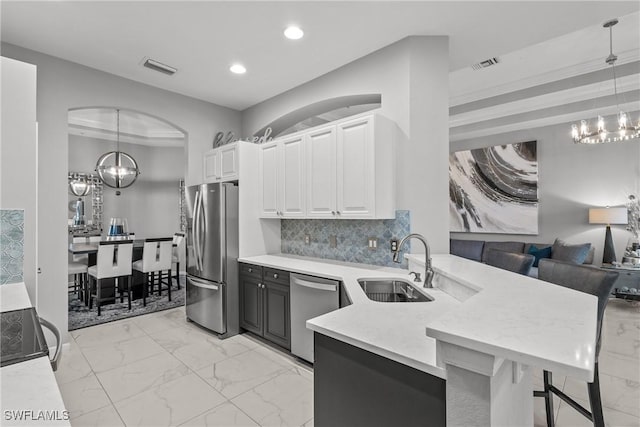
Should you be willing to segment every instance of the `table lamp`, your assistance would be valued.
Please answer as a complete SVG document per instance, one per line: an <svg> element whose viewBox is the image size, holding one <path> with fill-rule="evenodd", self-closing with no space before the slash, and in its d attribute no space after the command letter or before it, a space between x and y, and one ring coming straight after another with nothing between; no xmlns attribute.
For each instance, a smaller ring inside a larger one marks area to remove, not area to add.
<svg viewBox="0 0 640 427"><path fill-rule="evenodd" d="M603 263L607 263L610 264L616 261L614 246L610 226L612 224L627 224L627 211L626 207L607 207L603 208L589 208L589 224L606 224L606 230L603 257Z"/></svg>

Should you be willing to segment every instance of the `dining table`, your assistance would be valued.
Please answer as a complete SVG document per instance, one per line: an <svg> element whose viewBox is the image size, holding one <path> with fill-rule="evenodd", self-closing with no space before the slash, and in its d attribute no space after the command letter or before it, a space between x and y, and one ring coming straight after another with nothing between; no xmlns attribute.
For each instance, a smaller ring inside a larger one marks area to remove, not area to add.
<svg viewBox="0 0 640 427"><path fill-rule="evenodd" d="M99 242L77 242L75 243L70 243L68 247L68 252L73 255L88 255L88 266L96 265ZM138 299L142 298L143 292L144 274L136 270L132 270L132 299ZM132 262L142 259L144 245L145 239L133 239L133 246ZM103 279L105 296L112 294L114 298L112 302L115 302L115 280L113 279ZM104 236L103 241L110 241L110 238ZM85 297L85 303L89 302ZM176 243L172 245L176 248Z"/></svg>

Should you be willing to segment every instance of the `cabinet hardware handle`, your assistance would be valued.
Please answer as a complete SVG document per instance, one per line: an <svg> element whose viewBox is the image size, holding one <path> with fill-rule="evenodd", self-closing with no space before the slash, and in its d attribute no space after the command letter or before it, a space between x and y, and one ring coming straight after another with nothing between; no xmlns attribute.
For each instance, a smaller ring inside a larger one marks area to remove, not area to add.
<svg viewBox="0 0 640 427"><path fill-rule="evenodd" d="M279 277L277 273L273 274L274 279L277 279Z"/></svg>
<svg viewBox="0 0 640 427"><path fill-rule="evenodd" d="M261 286L260 282L259 284L258 282L257 287L260 288Z"/></svg>
<svg viewBox="0 0 640 427"><path fill-rule="evenodd" d="M263 283L261 286L264 290L265 286Z"/></svg>
<svg viewBox="0 0 640 427"><path fill-rule="evenodd" d="M341 215L341 212L339 211L337 211L337 215Z"/></svg>
<svg viewBox="0 0 640 427"><path fill-rule="evenodd" d="M251 273L252 272L252 268L248 268L248 272Z"/></svg>
<svg viewBox="0 0 640 427"><path fill-rule="evenodd" d="M336 212L335 211L331 211L332 216L333 215L336 215Z"/></svg>

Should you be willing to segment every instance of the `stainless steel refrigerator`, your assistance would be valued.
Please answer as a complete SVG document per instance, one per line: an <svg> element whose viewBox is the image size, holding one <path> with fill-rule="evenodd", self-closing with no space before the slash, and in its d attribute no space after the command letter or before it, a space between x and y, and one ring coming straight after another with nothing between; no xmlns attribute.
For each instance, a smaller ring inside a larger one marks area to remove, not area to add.
<svg viewBox="0 0 640 427"><path fill-rule="evenodd" d="M238 186L231 183L214 183L188 187L186 192L187 216L187 270L186 293L186 314L187 318L210 330L214 331L224 338L237 334L239 329L239 301L237 260L238 256Z"/></svg>

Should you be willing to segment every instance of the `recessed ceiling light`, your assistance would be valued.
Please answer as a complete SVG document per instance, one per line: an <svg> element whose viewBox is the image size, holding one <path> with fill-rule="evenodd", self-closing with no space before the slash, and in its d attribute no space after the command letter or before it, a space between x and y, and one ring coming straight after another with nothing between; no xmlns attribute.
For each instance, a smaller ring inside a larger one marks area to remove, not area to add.
<svg viewBox="0 0 640 427"><path fill-rule="evenodd" d="M290 26L285 29L284 34L288 39L295 40L302 38L304 34L303 30L296 26Z"/></svg>
<svg viewBox="0 0 640 427"><path fill-rule="evenodd" d="M243 74L247 71L245 67L243 65L239 64L234 64L230 67L230 71L236 74Z"/></svg>

